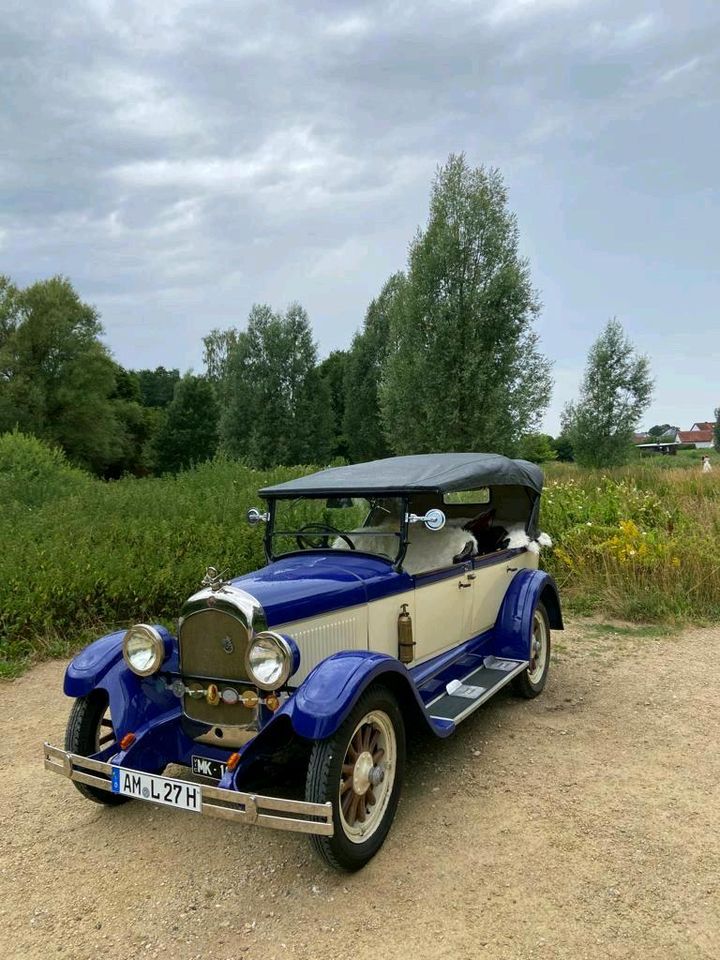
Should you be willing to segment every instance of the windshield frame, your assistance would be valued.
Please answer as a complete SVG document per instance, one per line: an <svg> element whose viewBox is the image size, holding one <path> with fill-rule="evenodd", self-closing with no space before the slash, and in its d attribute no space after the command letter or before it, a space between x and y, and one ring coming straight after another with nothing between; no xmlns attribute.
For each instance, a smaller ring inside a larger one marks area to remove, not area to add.
<svg viewBox="0 0 720 960"><path fill-rule="evenodd" d="M268 505L268 517L265 527L263 544L266 561L270 563L285 557L334 553L340 552L330 547L300 549L276 553L273 548L273 540L276 536L293 535L294 531L276 531L276 505L280 501L317 500L327 500L330 495L326 493L311 495L296 493L286 496L274 496L265 498ZM402 564L408 547L409 511L409 495L400 492L380 495L376 492L351 491L343 493L343 496L364 499L370 503L382 499L395 498L401 502L401 517L398 531L391 531L398 534L398 551L394 559L384 555L358 549L347 552L370 557L387 563L397 572L402 571Z"/></svg>

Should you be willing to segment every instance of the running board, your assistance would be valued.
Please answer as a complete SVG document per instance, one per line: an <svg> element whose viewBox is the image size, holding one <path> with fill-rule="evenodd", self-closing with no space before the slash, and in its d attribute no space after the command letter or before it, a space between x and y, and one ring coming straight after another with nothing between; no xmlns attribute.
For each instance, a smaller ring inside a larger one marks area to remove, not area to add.
<svg viewBox="0 0 720 960"><path fill-rule="evenodd" d="M484 658L483 665L458 681L453 681L447 685L446 692L427 704L426 710L431 720L458 723L462 721L529 666L529 661L525 660L501 659L490 656Z"/></svg>

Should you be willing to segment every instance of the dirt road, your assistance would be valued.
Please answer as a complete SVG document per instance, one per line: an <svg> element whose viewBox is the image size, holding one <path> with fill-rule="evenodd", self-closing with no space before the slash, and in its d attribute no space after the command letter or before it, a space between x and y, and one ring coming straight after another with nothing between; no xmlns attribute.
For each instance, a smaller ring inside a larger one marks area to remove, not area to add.
<svg viewBox="0 0 720 960"><path fill-rule="evenodd" d="M383 850L365 870L352 876L334 874L315 861L305 839L133 803L107 810L84 800L68 781L42 770L41 740L61 743L69 704L61 694L62 663L47 663L0 689L0 950L3 958L271 958L419 960L423 958L720 958L720 715L716 666L720 658L720 630L696 630L673 637L607 636L604 628L576 624L558 639L550 683L543 696L529 703L502 694L465 723L450 742L424 741L413 749L398 817Z"/></svg>

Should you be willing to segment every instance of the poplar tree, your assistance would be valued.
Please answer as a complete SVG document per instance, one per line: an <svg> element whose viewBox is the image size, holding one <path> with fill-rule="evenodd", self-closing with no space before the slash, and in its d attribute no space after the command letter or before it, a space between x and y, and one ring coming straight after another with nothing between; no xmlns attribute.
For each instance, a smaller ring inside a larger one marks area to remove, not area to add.
<svg viewBox="0 0 720 960"><path fill-rule="evenodd" d="M571 442L575 459L581 466L598 467L611 467L626 464L633 450L632 438L640 419L650 403L653 387L648 358L637 354L619 321L613 317L590 349L578 402L567 404L562 417L563 432Z"/></svg>
<svg viewBox="0 0 720 960"><path fill-rule="evenodd" d="M432 187L428 224L411 242L406 279L390 310L389 346L380 387L381 414L387 441L395 453L472 450L513 453L520 435L537 431L551 391L550 365L538 349L538 337L533 325L541 306L532 285L528 262L519 253L519 234L515 215L507 209L507 192L499 170L469 167L464 155L453 156L439 169Z"/></svg>

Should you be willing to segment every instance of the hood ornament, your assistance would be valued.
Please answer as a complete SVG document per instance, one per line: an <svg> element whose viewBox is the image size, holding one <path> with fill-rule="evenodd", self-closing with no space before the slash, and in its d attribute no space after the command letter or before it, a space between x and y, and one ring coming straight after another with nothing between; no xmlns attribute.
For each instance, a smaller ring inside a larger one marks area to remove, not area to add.
<svg viewBox="0 0 720 960"><path fill-rule="evenodd" d="M224 572L220 574L214 566L208 566L201 582L202 587L208 587L213 591L219 591L224 584Z"/></svg>

